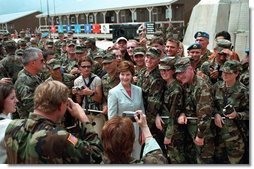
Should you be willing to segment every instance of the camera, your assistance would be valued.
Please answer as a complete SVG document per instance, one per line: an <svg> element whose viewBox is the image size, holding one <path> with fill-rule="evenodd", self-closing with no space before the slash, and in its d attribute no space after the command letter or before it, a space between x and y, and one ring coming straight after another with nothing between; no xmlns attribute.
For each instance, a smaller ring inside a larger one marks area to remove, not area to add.
<svg viewBox="0 0 254 169"><path fill-rule="evenodd" d="M82 86L77 86L72 88L75 89L79 91L84 89L86 87Z"/></svg>
<svg viewBox="0 0 254 169"><path fill-rule="evenodd" d="M233 106L229 104L227 105L223 108L223 114L226 115L230 114L235 111Z"/></svg>
<svg viewBox="0 0 254 169"><path fill-rule="evenodd" d="M134 119L134 115L137 115L138 118L140 118L140 115L133 111L124 111L122 115L124 117L128 117L133 121L131 122L136 122L135 117Z"/></svg>

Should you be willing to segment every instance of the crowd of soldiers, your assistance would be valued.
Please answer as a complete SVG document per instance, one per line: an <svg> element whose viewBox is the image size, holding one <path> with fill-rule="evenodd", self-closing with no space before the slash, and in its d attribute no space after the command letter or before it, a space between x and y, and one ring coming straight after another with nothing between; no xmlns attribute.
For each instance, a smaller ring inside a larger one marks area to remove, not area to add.
<svg viewBox="0 0 254 169"><path fill-rule="evenodd" d="M119 37L114 44L105 50L97 47L95 38L77 38L69 31L66 38L63 33L58 33L58 40L50 39L48 34L36 33L28 38L22 31L17 42L12 39L9 34L0 34L0 83L13 83L17 93L18 103L17 112L13 113L13 119L26 119L33 110L33 93L38 85L47 80L57 80L65 84L70 90L69 95L73 100L81 105L90 116L91 121L100 115L100 120L94 122L94 126L99 126L96 131L100 137L100 132L107 118L107 99L109 90L120 82L117 67L122 60L132 61L135 66L135 75L132 83L142 88L144 104L148 125L154 138L156 139L169 163L176 164L249 164L249 49L246 49L246 56L241 59L233 49L230 35L227 31L217 32L215 39L216 46L212 51L207 48L210 38L208 33L199 31L194 35L193 44L188 44L188 48L184 49L182 43L177 39L164 35L160 32L155 33L152 39L146 39L145 32L141 32L139 39L127 39L123 37ZM236 73L237 85L233 88L227 87L223 81L222 73ZM84 83L77 83L82 77L81 69L91 69L88 83L83 79ZM69 119L67 112L62 124L66 127L72 127L76 119ZM99 87L98 91L89 87L93 80L92 76L98 77ZM220 116L223 120L221 128L216 125L216 116ZM92 65L83 65L84 58L90 58ZM231 111L227 114L234 114L234 117L225 115L224 111L231 107ZM164 72L173 70L172 74L168 75ZM184 50L187 50L188 56L185 56ZM44 55L36 55L40 51ZM101 91L101 97L98 97L99 91ZM149 51L149 57L145 53ZM26 59L22 58L26 54Z"/></svg>

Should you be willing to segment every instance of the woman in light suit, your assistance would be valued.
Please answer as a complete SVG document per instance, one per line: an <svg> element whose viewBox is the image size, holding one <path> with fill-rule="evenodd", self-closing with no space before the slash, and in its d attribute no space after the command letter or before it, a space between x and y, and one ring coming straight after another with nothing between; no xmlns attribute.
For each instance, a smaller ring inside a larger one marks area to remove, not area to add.
<svg viewBox="0 0 254 169"><path fill-rule="evenodd" d="M135 71L134 70L134 66L131 62L127 61L122 61L119 65L118 67L120 80L120 83L109 91L108 100L108 119L110 119L115 116L122 116L123 112L126 111L132 111L134 112L138 110L142 110L142 112L145 112L143 103L142 90L141 88L135 85L131 84ZM134 121L133 123L135 131L135 138L134 147L132 153L132 157L137 158L135 159L140 159L141 148L141 144L139 142L140 132L139 127Z"/></svg>

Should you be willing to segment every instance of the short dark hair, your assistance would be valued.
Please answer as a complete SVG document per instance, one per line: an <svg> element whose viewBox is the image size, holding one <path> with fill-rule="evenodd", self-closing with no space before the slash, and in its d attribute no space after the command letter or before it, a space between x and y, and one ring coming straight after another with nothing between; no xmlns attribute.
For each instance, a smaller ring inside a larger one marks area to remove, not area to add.
<svg viewBox="0 0 254 169"><path fill-rule="evenodd" d="M119 65L118 66L118 72L123 72L130 71L133 76L135 73L135 71L134 66L132 62L128 61L124 60L126 61L121 61Z"/></svg>
<svg viewBox="0 0 254 169"><path fill-rule="evenodd" d="M215 36L215 39L220 36L223 36L224 38L225 39L231 41L231 34L230 36L229 32L225 31L220 31L222 32L218 32Z"/></svg>
<svg viewBox="0 0 254 169"><path fill-rule="evenodd" d="M11 84L0 83L0 113L3 113L4 107L4 102L7 97L11 94L12 90L14 90L14 86Z"/></svg>

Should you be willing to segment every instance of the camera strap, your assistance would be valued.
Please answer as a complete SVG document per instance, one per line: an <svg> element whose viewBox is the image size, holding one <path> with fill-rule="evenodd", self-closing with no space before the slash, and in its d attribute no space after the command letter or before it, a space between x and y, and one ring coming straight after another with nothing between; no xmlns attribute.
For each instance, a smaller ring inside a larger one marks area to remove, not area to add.
<svg viewBox="0 0 254 169"><path fill-rule="evenodd" d="M96 76L93 76L92 78L92 74L90 74L88 83L87 84L84 78L83 79L83 80L87 88L88 86L88 89ZM87 111L89 107L89 102L88 97L89 96L85 95L85 110Z"/></svg>

